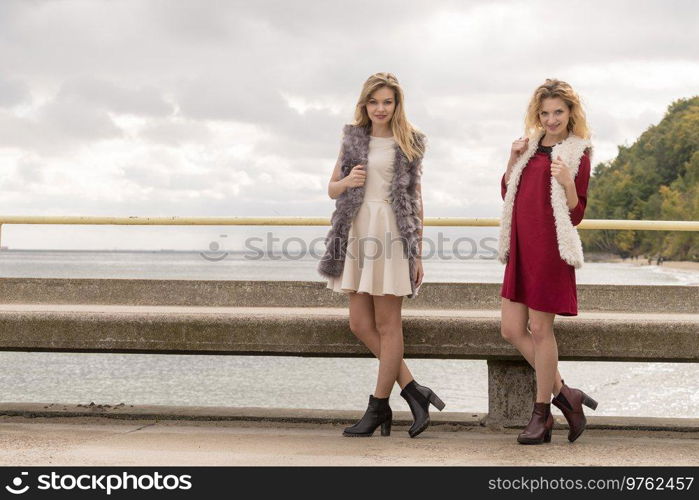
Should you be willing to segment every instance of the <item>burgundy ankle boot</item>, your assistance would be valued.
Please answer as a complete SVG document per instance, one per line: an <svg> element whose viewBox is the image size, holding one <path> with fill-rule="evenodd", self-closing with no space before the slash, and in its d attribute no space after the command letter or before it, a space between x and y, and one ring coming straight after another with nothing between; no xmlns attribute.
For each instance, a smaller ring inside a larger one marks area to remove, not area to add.
<svg viewBox="0 0 699 500"><path fill-rule="evenodd" d="M535 402L531 419L525 428L523 432L519 434L517 439L520 444L538 444L551 442L551 438L554 421L550 409L551 403L545 403Z"/></svg>
<svg viewBox="0 0 699 500"><path fill-rule="evenodd" d="M596 409L598 403L579 389L571 388L562 381L563 385L558 395L552 399L552 403L562 412L568 423L569 428L568 441L573 442L584 432L586 425L586 418L583 412L582 404L592 409Z"/></svg>

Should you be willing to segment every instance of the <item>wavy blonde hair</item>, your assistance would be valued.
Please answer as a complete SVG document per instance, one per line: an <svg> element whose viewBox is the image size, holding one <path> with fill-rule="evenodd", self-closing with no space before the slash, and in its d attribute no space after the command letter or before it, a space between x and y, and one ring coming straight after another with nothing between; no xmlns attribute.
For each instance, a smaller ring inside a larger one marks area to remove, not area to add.
<svg viewBox="0 0 699 500"><path fill-rule="evenodd" d="M420 132L408 120L405 113L403 91L395 75L383 72L372 75L365 81L355 109L354 125L368 128L372 125L366 109L366 106L373 93L383 87L393 90L395 97L395 109L390 124L394 138L405 155L411 162L424 154L424 143L417 138L415 132Z"/></svg>
<svg viewBox="0 0 699 500"><path fill-rule="evenodd" d="M525 118L525 132L529 137L534 136L543 130L539 117L539 113L543 100L549 98L560 98L565 102L570 111L570 116L568 124L568 131L582 138L590 138L590 130L588 126L585 112L580 99L578 95L568 83L557 79L546 79L546 81L535 90L528 106Z"/></svg>

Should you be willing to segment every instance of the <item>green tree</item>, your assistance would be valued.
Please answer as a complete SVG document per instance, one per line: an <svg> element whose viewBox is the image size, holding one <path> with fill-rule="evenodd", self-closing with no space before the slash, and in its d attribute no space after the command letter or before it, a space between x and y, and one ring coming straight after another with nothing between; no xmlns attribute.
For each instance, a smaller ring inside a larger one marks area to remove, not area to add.
<svg viewBox="0 0 699 500"><path fill-rule="evenodd" d="M661 122L648 128L632 146L620 146L617 157L610 162L598 164L594 169L589 185L586 218L646 220L699 220L699 96L673 102ZM598 230L580 232L586 250L612 252L624 257L638 255L662 255L667 258L681 260L699 260L699 234L694 232L618 231Z"/></svg>

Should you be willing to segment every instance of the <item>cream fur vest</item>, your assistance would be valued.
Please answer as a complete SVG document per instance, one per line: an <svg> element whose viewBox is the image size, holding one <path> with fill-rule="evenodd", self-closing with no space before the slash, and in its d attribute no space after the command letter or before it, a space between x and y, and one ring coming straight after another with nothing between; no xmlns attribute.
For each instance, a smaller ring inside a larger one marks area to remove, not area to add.
<svg viewBox="0 0 699 500"><path fill-rule="evenodd" d="M584 260L581 240L577 231L571 221L564 188L551 176L551 203L553 211L559 253L561 258L570 265L580 269ZM543 131L530 138L528 149L522 154L513 166L507 186L501 219L499 241L499 261L506 264L509 255L512 218L515 198L522 172L538 148L539 139L543 136ZM563 141L552 147L551 158L561 157L570 170L573 178L577 175L581 158L586 150L592 148L590 141L571 134Z"/></svg>

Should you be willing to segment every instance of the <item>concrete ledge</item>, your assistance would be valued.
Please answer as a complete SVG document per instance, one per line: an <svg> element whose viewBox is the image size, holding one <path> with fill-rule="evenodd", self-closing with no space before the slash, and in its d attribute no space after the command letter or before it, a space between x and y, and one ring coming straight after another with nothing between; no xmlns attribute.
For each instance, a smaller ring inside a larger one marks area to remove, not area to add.
<svg viewBox="0 0 699 500"><path fill-rule="evenodd" d="M52 403L8 403L0 403L0 425L9 418L15 417L28 418L82 418L95 417L107 419L136 420L165 420L203 422L239 422L243 421L287 424L292 423L316 425L329 424L347 425L356 422L362 415L364 411L275 408L240 408L220 407L145 405L83 405ZM696 433L699 440L699 419L681 419L646 417L602 417L588 416L588 429L664 431ZM432 423L430 430L454 431L460 428L484 427L487 413L441 412L432 411L430 414ZM394 426L409 426L412 422L411 412L399 411L394 413ZM560 415L555 415L555 429L568 429L565 419ZM520 427L505 425L505 429Z"/></svg>
<svg viewBox="0 0 699 500"><path fill-rule="evenodd" d="M327 356L370 356L369 352L349 331L347 309L332 308L132 306L20 304L0 304L0 350L90 352ZM556 333L560 360L699 362L699 314L653 314L597 312L580 314L577 318L556 318ZM404 310L405 357L464 359L521 359L519 353L501 337L499 310L416 310Z"/></svg>
<svg viewBox="0 0 699 500"><path fill-rule="evenodd" d="M292 305L302 307L347 307L347 296L327 290L325 282L317 281L187 280L107 279L12 278L0 278L0 296L5 303L174 305L191 306L258 306L281 307ZM579 310L584 311L607 311L699 313L699 287L682 286L578 285ZM419 298L404 300L404 309L500 309L500 283L424 283Z"/></svg>
<svg viewBox="0 0 699 500"><path fill-rule="evenodd" d="M0 350L21 351L134 353L166 354L271 355L343 357L372 356L349 331L347 296L330 292L322 282L0 278ZM489 416L435 415L435 423L483 425L499 428L520 426L529 419L533 390L533 371L500 335L499 284L427 283L419 299L404 301L405 357L456 359L487 359L489 376ZM556 317L556 334L560 360L699 362L699 287L653 286L608 286L590 285L578 287L581 314L575 318ZM292 410L280 421L353 422L361 414L298 413L302 410ZM90 415L132 415L123 408L90 407ZM636 425L626 418L622 424L590 417L590 427ZM261 421L270 418L248 408L234 418ZM640 419L640 428L666 428L670 423ZM81 416L86 408L62 408L62 416ZM207 407L201 410L204 421L216 418ZM139 418L160 418L143 409ZM224 419L230 418L230 409L222 409ZM34 411L55 411L52 406ZM398 417L409 423L409 415Z"/></svg>
<svg viewBox="0 0 699 500"><path fill-rule="evenodd" d="M138 420L146 419L196 421L242 421L321 424L343 424L354 423L363 415L364 411L279 408L241 407L166 406L162 405L99 405L93 403L86 405L51 403L9 403L0 403L0 417L50 418L69 417L101 417L111 419ZM441 412L430 412L432 424L463 426L481 426L485 415L481 413ZM395 410L393 423L397 425L409 425L413 422L410 412Z"/></svg>

